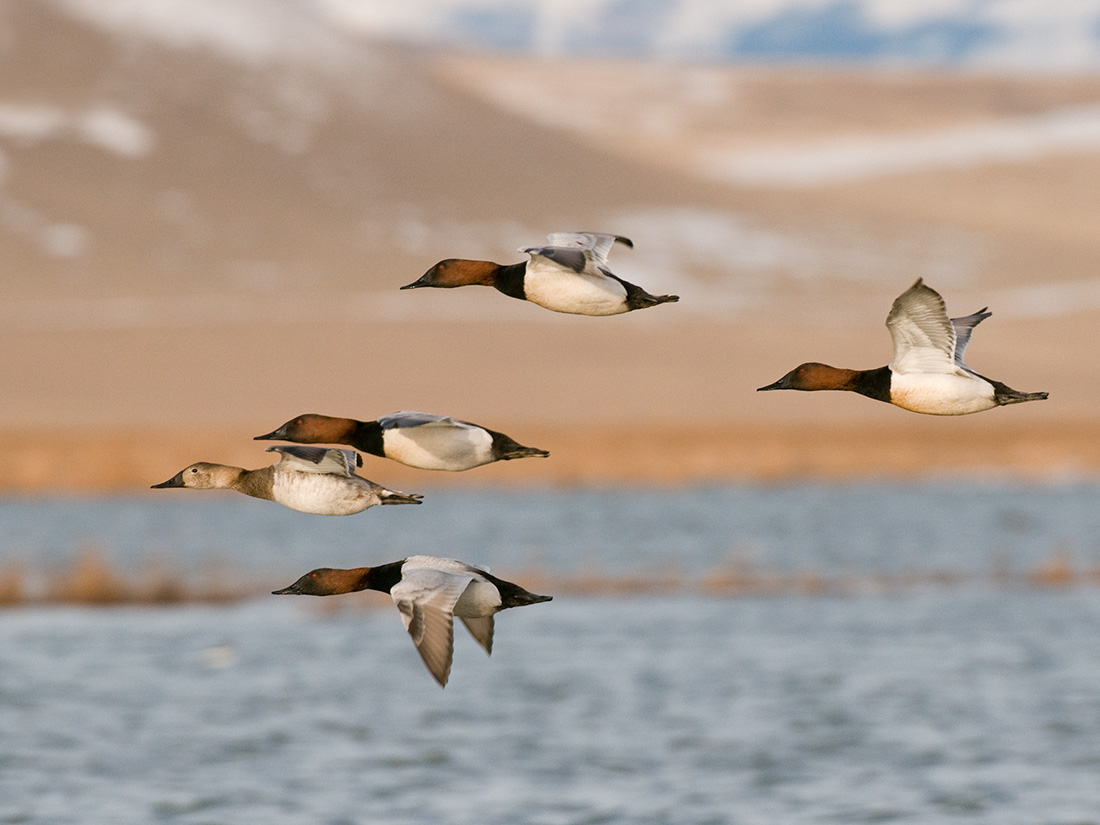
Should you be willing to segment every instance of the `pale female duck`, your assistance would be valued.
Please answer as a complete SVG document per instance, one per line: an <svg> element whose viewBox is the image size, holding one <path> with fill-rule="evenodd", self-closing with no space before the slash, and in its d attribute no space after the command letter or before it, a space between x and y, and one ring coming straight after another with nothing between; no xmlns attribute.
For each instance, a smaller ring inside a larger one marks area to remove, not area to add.
<svg viewBox="0 0 1100 825"><path fill-rule="evenodd" d="M521 445L507 435L473 424L446 416L406 411L390 414L368 422L313 414L300 415L268 434L257 436L256 440L284 440L302 443L327 443L346 444L370 454L392 459L409 466L427 470L462 471L493 462L533 456L548 457L548 451Z"/></svg>
<svg viewBox="0 0 1100 825"><path fill-rule="evenodd" d="M420 504L422 496L392 491L355 474L355 468L363 463L360 455L350 450L294 446L270 446L267 451L279 452L280 460L275 464L255 470L205 462L192 464L168 480L151 488L230 489L253 497L271 500L298 511L324 515L351 515L380 504Z"/></svg>
<svg viewBox="0 0 1100 825"><path fill-rule="evenodd" d="M531 257L527 262L507 265L475 260L447 259L436 264L418 280L400 289L411 289L425 287L453 288L468 285L491 286L508 296L528 301L556 312L594 316L614 315L679 300L677 295L653 296L641 288L616 276L608 269L607 256L616 240L631 248L634 244L627 238L610 234L569 232L548 234L549 246L519 248Z"/></svg>
<svg viewBox="0 0 1100 825"><path fill-rule="evenodd" d="M550 601L552 597L533 594L515 584L492 576L486 569L451 559L417 555L379 566L348 569L319 568L304 575L291 585L272 593L325 596L360 591L368 589L390 593L400 612L403 621L428 669L443 687L448 681L453 659L453 617L458 616L479 644L491 655L494 632L494 614L504 609Z"/></svg>
<svg viewBox="0 0 1100 825"><path fill-rule="evenodd" d="M886 320L894 345L893 359L888 366L870 370L841 369L813 362L800 365L773 384L762 387L758 391L786 389L811 391L818 390L841 390L852 391L915 412L934 415L961 415L979 412L1000 406L1048 398L1048 392L1023 393L973 372L964 362L963 357L974 327L992 314L984 309L972 315L949 320L942 296L919 280L896 299Z"/></svg>

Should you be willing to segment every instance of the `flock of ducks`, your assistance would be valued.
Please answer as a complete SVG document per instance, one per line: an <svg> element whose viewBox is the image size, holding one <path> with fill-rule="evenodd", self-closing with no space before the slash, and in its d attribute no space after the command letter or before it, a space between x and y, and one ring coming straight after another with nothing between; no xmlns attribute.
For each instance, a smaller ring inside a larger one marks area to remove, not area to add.
<svg viewBox="0 0 1100 825"><path fill-rule="evenodd" d="M390 490L355 473L364 462L357 450L425 470L458 472L498 461L550 455L546 450L524 446L503 433L452 417L405 411L366 421L312 414L300 415L255 440L279 440L295 443L267 447L280 456L275 464L254 470L204 462L193 464L153 488L229 489L304 512L325 515L354 515L376 505L420 504L423 496ZM962 360L974 328L991 314L985 309L965 317L949 319L942 296L919 280L895 300L886 321L895 350L888 366L870 370L841 369L814 362L804 363L761 390L850 390L913 412L937 415L965 415L1005 405L1047 398L1047 392L1022 393L972 371ZM488 654L492 649L495 614L501 610L552 600L492 575L488 569L452 559L418 555L378 566L349 569L318 568L274 593L325 596L370 589L390 593L429 672L445 687L453 660L453 619L457 615ZM553 233L547 246L521 248L528 261L509 265L451 258L437 263L418 280L400 289L485 285L556 312L595 316L614 315L680 300L676 295L655 296L611 273L606 258L615 242L634 247L627 237L596 233ZM313 444L341 444L355 449L307 446Z"/></svg>

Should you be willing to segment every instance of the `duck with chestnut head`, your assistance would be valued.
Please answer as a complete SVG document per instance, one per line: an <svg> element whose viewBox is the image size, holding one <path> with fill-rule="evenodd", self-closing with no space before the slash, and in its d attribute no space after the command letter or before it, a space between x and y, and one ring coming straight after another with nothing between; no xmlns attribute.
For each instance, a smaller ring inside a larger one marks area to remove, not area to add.
<svg viewBox="0 0 1100 825"><path fill-rule="evenodd" d="M550 601L553 597L533 594L518 585L495 577L485 568L446 558L418 555L378 566L349 569L320 568L305 574L288 587L272 592L276 595L303 595L328 596L368 590L389 592L399 610L405 627L411 636L426 666L442 687L447 684L453 661L453 617L458 616L488 655L492 652L495 614L506 609Z"/></svg>
<svg viewBox="0 0 1100 825"><path fill-rule="evenodd" d="M838 368L815 362L802 363L777 381L758 390L851 391L919 413L945 416L971 414L1001 406L1048 398L1048 392L1024 393L978 374L965 364L963 357L974 328L991 314L985 309L968 316L950 319L940 294L919 280L895 300L886 320L894 345L894 355L889 365L877 369L861 370Z"/></svg>

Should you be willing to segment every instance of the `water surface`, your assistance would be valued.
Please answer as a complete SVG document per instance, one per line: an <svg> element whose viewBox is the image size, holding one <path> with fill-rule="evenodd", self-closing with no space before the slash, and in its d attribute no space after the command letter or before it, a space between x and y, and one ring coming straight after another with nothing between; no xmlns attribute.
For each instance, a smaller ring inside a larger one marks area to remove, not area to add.
<svg viewBox="0 0 1100 825"><path fill-rule="evenodd" d="M452 682L441 691L423 667L387 596L361 593L343 599L378 609L321 610L335 600L265 597L228 607L18 609L0 613L0 822L79 823L531 823L535 825L761 823L1100 823L1100 588L1037 590L973 579L968 584L833 596L718 599L679 594L626 598L570 596L501 614L491 659L458 627ZM550 571L660 569L672 559L686 572L703 571L739 552L770 570L985 570L1006 558L1022 569L1068 547L1082 568L1098 560L1096 485L951 487L935 485L780 486L657 490L546 490L431 493L422 507L385 508L347 519L315 518L233 497L13 500L0 503L0 548L5 559L59 565L92 543L123 567L166 553L185 569L220 557L277 585L317 564L364 564L427 551L489 562L501 576L535 563Z"/></svg>

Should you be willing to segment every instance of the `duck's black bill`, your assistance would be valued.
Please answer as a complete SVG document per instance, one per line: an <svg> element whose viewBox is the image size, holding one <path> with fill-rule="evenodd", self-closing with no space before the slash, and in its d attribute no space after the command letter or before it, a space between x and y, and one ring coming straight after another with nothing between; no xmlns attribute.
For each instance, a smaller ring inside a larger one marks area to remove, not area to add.
<svg viewBox="0 0 1100 825"><path fill-rule="evenodd" d="M286 436L285 427L281 427L267 434L257 436L252 440L285 440Z"/></svg>
<svg viewBox="0 0 1100 825"><path fill-rule="evenodd" d="M296 583L282 589L272 591L273 595L302 594L300 589Z"/></svg>
<svg viewBox="0 0 1100 825"><path fill-rule="evenodd" d="M150 489L173 488L180 488L184 487L182 472L163 482L158 484L152 485Z"/></svg>
<svg viewBox="0 0 1100 825"><path fill-rule="evenodd" d="M407 285L400 287L401 290L404 290L417 288L430 286L430 284L427 280L426 275L416 281Z"/></svg>
<svg viewBox="0 0 1100 825"><path fill-rule="evenodd" d="M788 388L785 383L785 379L781 379L773 383L756 389L758 391L766 391L787 389Z"/></svg>

